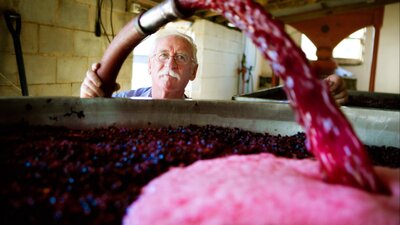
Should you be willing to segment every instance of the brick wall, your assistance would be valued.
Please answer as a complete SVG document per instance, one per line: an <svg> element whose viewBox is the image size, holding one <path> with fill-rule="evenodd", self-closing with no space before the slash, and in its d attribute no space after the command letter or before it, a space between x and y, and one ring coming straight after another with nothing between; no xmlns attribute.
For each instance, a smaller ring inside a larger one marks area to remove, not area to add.
<svg viewBox="0 0 400 225"><path fill-rule="evenodd" d="M195 39L198 49L198 58L199 66L196 78L192 84L192 95L193 99L219 99L230 100L232 96L237 94L238 86L238 78L237 69L239 68L243 51L244 43L242 33L205 20L196 20L192 28L195 35Z"/></svg>
<svg viewBox="0 0 400 225"><path fill-rule="evenodd" d="M12 10L20 14L22 19L20 40L22 47L27 82L30 96L79 96L79 90L86 71L92 63L100 60L109 43L104 35L96 37L94 33L97 0L0 0L0 96L21 96L18 73L12 36L8 30L3 16L4 10ZM126 0L113 0L113 7L112 16L114 32L117 33L128 21L132 19L135 15L125 11L126 5ZM125 90L130 88L132 69L132 54L125 62L120 72L117 80ZM111 5L109 0L104 0L102 11L102 17L107 33L111 34L111 28L110 17Z"/></svg>

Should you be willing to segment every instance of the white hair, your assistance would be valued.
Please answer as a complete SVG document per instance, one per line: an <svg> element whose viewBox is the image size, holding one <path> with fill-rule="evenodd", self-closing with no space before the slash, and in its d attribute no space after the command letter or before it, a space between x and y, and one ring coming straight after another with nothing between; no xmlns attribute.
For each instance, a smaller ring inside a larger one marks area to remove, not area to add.
<svg viewBox="0 0 400 225"><path fill-rule="evenodd" d="M154 54L155 48L160 40L161 40L166 37L172 36L179 37L184 39L189 43L192 48L192 53L193 53L192 57L195 63L197 64L197 47L192 38L189 36L183 33L179 32L175 30L161 30L152 35L154 35L154 38L155 36L154 43L151 50L151 53Z"/></svg>

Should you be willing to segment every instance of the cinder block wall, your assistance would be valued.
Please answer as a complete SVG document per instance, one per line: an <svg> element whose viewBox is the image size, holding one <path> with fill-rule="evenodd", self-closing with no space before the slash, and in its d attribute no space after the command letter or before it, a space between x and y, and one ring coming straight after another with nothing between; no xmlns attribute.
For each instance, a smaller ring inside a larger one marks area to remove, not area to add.
<svg viewBox="0 0 400 225"><path fill-rule="evenodd" d="M195 35L195 39L198 49L198 58L199 66L196 78L192 84L192 99L209 99L230 100L232 96L237 94L238 88L238 75L237 71L240 65L242 55L244 46L244 41L242 33L205 20L196 20L192 28Z"/></svg>
<svg viewBox="0 0 400 225"><path fill-rule="evenodd" d="M104 34L100 37L96 37L94 33L97 0L0 0L0 96L21 96L18 70L12 36L7 28L3 15L6 10L11 10L20 14L22 19L20 40L22 47L27 82L30 96L78 96L81 83L89 66L94 62L100 61L109 43ZM130 20L134 18L134 14L126 12L126 0L113 0L112 19L115 34ZM132 69L132 54L125 62L120 72L117 80L125 90L130 88ZM102 11L102 20L107 32L111 36L111 5L109 0L104 0Z"/></svg>

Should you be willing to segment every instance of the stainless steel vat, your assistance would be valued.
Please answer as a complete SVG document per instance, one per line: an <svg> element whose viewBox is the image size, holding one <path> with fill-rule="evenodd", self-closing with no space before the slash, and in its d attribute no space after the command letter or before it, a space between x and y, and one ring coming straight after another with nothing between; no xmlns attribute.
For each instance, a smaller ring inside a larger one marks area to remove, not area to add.
<svg viewBox="0 0 400 225"><path fill-rule="evenodd" d="M84 99L69 97L22 97L18 98L0 98L0 126L11 126L26 123L32 125L40 125L63 126L70 128L88 129L88 128L113 126L143 127L154 126L183 126L191 124L204 125L210 124L228 127L236 127L252 131L286 135L295 134L303 129L294 121L294 115L289 105L285 103L273 102L210 101L180 100L148 100L114 99L106 98ZM400 147L400 112L397 111L342 107L343 111L352 124L361 140L367 145L382 145Z"/></svg>
<svg viewBox="0 0 400 225"><path fill-rule="evenodd" d="M383 110L395 110L400 111L400 94L384 93L380 93L376 92L372 93L363 91L348 90L349 100L345 105L349 107L366 108L371 108ZM261 102L282 103L288 103L287 98L282 86L278 86L276 87L270 88L246 94L233 96L232 99L239 101Z"/></svg>

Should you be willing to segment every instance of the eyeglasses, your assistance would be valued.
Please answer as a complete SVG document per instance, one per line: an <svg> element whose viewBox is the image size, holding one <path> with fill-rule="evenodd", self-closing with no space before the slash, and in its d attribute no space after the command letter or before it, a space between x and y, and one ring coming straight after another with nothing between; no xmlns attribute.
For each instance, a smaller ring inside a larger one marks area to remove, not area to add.
<svg viewBox="0 0 400 225"><path fill-rule="evenodd" d="M192 60L194 59L185 54L181 53L178 53L172 56L173 59L177 64L184 65L190 62L190 61L194 61ZM161 52L154 55L156 58L160 63L164 63L168 62L168 61L171 57L169 53L165 52Z"/></svg>

